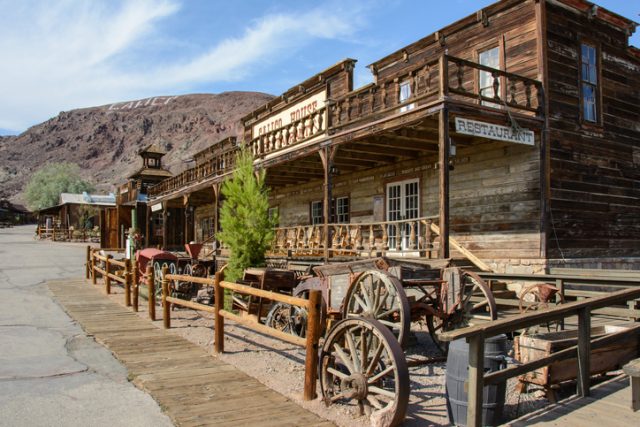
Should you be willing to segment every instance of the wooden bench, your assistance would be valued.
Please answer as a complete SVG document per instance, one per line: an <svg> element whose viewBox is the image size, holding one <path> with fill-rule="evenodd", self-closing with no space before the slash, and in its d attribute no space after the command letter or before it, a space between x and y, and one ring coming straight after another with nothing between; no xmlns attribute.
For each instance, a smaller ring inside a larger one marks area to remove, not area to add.
<svg viewBox="0 0 640 427"><path fill-rule="evenodd" d="M634 412L640 410L640 358L638 358L633 360L627 364L623 368L623 372L628 375L630 379L631 391L631 407Z"/></svg>

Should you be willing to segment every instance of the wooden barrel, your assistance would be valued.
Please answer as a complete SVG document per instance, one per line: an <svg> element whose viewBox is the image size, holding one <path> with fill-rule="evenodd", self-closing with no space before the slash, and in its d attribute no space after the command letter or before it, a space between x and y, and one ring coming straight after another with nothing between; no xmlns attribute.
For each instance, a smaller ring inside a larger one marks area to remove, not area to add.
<svg viewBox="0 0 640 427"><path fill-rule="evenodd" d="M449 347L446 369L446 387L447 407L450 424L461 426L466 426L468 396L466 391L465 383L468 379L469 346L465 339L452 341ZM484 396L482 420L482 425L487 426L501 425L501 421L505 399L506 382L494 385L484 386ZM503 357L507 355L508 347L507 337L503 334L485 340L484 361L485 373L500 370L506 366Z"/></svg>

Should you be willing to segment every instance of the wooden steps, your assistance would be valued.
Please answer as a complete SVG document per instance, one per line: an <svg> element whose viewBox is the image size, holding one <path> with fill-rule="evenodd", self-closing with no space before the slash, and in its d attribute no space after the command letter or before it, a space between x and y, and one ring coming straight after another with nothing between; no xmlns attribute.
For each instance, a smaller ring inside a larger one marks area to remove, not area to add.
<svg viewBox="0 0 640 427"><path fill-rule="evenodd" d="M328 427L334 424L304 409L284 396L272 390L236 368L215 358L200 347L183 338L156 327L149 321L141 318L130 310L111 300L83 279L75 280L48 282L49 288L68 314L78 322L88 334L93 335L97 341L107 347L125 365L134 384L147 392L154 398L178 426L226 426L231 425L274 426L294 426L298 425Z"/></svg>

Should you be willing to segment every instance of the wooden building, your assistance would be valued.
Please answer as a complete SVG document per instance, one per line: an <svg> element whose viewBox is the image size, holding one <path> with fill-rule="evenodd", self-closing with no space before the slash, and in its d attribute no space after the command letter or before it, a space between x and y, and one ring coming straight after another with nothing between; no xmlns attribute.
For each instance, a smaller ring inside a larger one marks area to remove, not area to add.
<svg viewBox="0 0 640 427"><path fill-rule="evenodd" d="M280 223L272 254L322 257L367 256L383 253L397 257L464 256L495 271L538 272L554 265L640 269L640 50L627 43L638 24L584 0L504 0L491 5L369 65L374 82L353 90L353 59L344 60L291 89L244 118L244 142L255 156L256 168L266 168L272 208L279 213ZM212 147L205 162L149 189L150 205L184 210L183 240L200 239L216 231L220 182L230 175L235 142L224 141Z"/></svg>
<svg viewBox="0 0 640 427"><path fill-rule="evenodd" d="M138 152L142 160L142 166L128 177L128 181L117 190L117 206L106 211L104 223L106 228L102 234L111 237L105 242L103 247L125 247L125 236L132 224L132 213L135 209L137 227L145 237L146 246L153 246L162 243L162 217L158 214L152 215L147 211L148 191L149 187L158 184L171 177L172 173L162 167L162 159L167 153L157 145L151 144Z"/></svg>
<svg viewBox="0 0 640 427"><path fill-rule="evenodd" d="M40 226L46 229L51 229L55 228L60 229L91 230L95 227L102 228L102 222L105 210L109 209L116 206L116 197L112 193L104 195L98 194L91 194L85 192L81 193L61 193L58 204L54 206L42 209L38 211L38 222Z"/></svg>

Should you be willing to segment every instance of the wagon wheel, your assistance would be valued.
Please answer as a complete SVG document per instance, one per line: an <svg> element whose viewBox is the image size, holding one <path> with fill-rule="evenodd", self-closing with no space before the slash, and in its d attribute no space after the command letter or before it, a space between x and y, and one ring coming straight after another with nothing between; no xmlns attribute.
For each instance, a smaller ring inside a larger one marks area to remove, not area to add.
<svg viewBox="0 0 640 427"><path fill-rule="evenodd" d="M203 264L197 263L196 264L190 265L192 270L192 271L191 275L195 277L199 277L203 278L207 276L207 269Z"/></svg>
<svg viewBox="0 0 640 427"><path fill-rule="evenodd" d="M448 344L439 340L438 335L443 332L474 325L480 323L497 319L497 310L495 300L489 287L480 276L473 272L469 271L462 271L460 277L461 282L463 286L460 297L455 306L455 310L451 313L446 314L441 318L434 316L427 316L427 325L430 334L434 342L442 351L446 353L448 348Z"/></svg>
<svg viewBox="0 0 640 427"><path fill-rule="evenodd" d="M307 311L303 308L280 302L273 305L268 314L265 321L265 325L280 331L301 337L306 337Z"/></svg>
<svg viewBox="0 0 640 427"><path fill-rule="evenodd" d="M176 275L176 264L169 262L170 263L164 262L161 265L160 261L155 261L153 265L154 273L154 286L155 294L158 298L162 296L162 270L165 266L168 267L169 274Z"/></svg>
<svg viewBox="0 0 640 427"><path fill-rule="evenodd" d="M326 406L337 402L358 404L361 414L368 414L373 424L384 426L395 426L400 424L404 419L408 404L410 389L410 383L406 359L401 347L389 329L383 324L375 320L360 318L351 318L337 322L330 331L322 347L320 355L320 388Z"/></svg>
<svg viewBox="0 0 640 427"><path fill-rule="evenodd" d="M528 286L521 292L519 299L519 307L520 313L526 313L550 308L565 302L563 295L559 293L559 289L549 284L541 283ZM546 327L548 332L552 332L560 330L561 321L552 321L539 325Z"/></svg>
<svg viewBox="0 0 640 427"><path fill-rule="evenodd" d="M464 286L464 290L461 298L459 308L462 315L460 321L454 326L458 327L467 326L472 326L476 324L497 319L497 310L495 300L489 287L480 276L474 272L468 271L463 271L461 275L461 279Z"/></svg>
<svg viewBox="0 0 640 427"><path fill-rule="evenodd" d="M343 307L343 318L360 317L367 319L374 319L389 327L400 344L402 346L410 328L410 319L411 321L409 302L403 287L398 279L383 271L369 270L360 275L348 290Z"/></svg>

